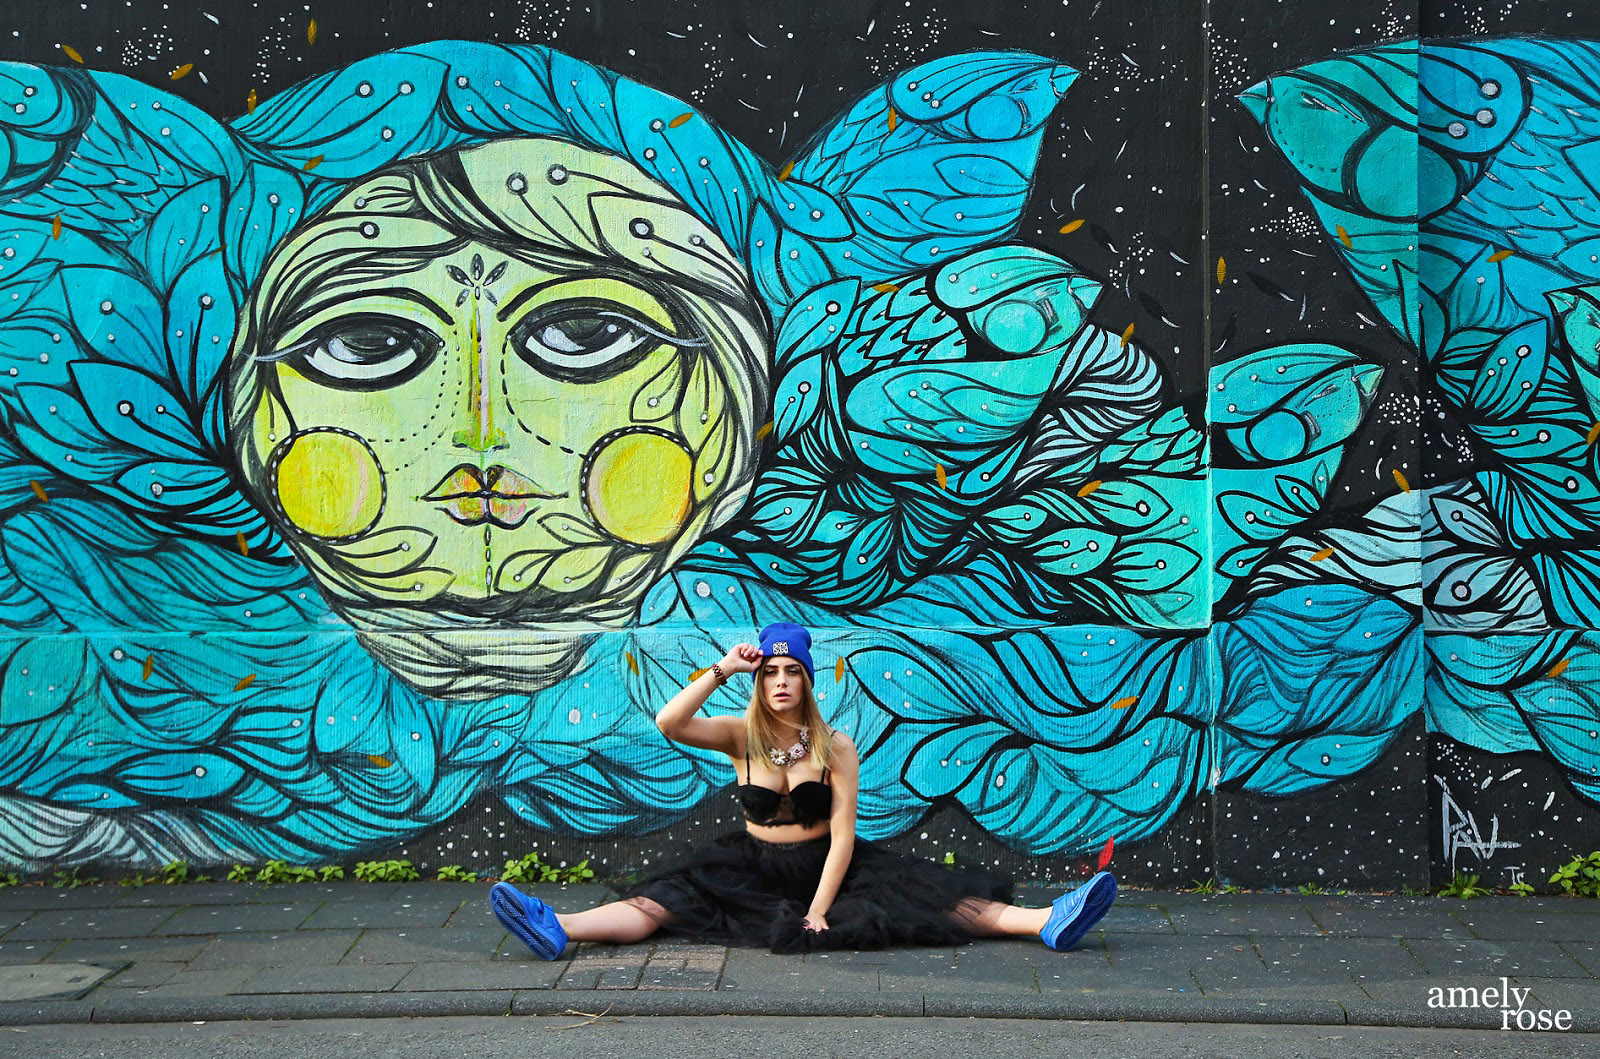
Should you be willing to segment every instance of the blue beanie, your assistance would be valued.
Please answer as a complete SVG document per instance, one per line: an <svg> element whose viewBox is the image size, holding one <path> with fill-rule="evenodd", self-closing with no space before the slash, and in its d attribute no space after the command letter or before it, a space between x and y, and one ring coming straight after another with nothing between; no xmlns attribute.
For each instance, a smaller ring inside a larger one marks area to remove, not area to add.
<svg viewBox="0 0 1600 1059"><path fill-rule="evenodd" d="M785 656L793 658L804 666L813 684L815 680L814 667L810 652L811 636L806 629L796 624L787 622L778 622L767 625L759 633L760 649L764 657Z"/></svg>

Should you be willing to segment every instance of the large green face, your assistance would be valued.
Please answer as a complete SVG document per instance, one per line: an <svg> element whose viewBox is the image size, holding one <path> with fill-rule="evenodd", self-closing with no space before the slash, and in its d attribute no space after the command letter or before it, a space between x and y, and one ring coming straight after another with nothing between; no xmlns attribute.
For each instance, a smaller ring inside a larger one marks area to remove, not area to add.
<svg viewBox="0 0 1600 1059"><path fill-rule="evenodd" d="M335 601L370 614L415 608L530 621L614 621L631 612L644 588L737 504L748 482L756 402L765 391L766 340L741 268L712 231L627 162L555 140L504 141L379 176L353 187L273 256L235 353L231 416L235 446L250 485Z"/></svg>

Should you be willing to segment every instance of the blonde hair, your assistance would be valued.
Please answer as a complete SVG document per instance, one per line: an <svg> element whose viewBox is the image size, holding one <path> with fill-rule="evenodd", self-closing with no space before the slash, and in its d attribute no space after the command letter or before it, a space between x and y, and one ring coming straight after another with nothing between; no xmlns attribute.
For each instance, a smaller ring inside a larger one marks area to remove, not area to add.
<svg viewBox="0 0 1600 1059"><path fill-rule="evenodd" d="M746 747L751 757L759 757L770 765L770 750L785 752L795 740L782 732L772 711L765 698L762 672L768 660L764 658L755 672L754 687L745 717ZM802 690L800 706L800 724L809 730L812 741L811 760L820 771L828 766L833 730L823 719L808 675L802 679Z"/></svg>

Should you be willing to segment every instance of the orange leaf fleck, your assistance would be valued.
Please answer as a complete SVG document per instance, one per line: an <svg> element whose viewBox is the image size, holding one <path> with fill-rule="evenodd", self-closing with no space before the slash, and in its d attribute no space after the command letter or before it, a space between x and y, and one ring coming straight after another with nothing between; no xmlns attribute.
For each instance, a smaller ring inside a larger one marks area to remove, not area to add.
<svg viewBox="0 0 1600 1059"><path fill-rule="evenodd" d="M256 680L256 674L252 673L240 679L233 688L234 691L240 691L251 685Z"/></svg>
<svg viewBox="0 0 1600 1059"><path fill-rule="evenodd" d="M898 122L898 116L896 111L892 106L887 109L887 126L889 131L892 132L897 128Z"/></svg>
<svg viewBox="0 0 1600 1059"><path fill-rule="evenodd" d="M1352 248L1352 243L1351 239L1345 228L1341 225L1336 225L1336 233L1342 244L1347 248Z"/></svg>
<svg viewBox="0 0 1600 1059"><path fill-rule="evenodd" d="M1333 547L1326 547L1314 553L1310 558L1310 561L1319 562L1330 558L1334 553Z"/></svg>
<svg viewBox="0 0 1600 1059"><path fill-rule="evenodd" d="M773 421L767 421L757 432L755 436L757 440L761 439L770 434L774 427Z"/></svg>
<svg viewBox="0 0 1600 1059"><path fill-rule="evenodd" d="M174 70L169 76L173 80L178 80L190 73L193 69L193 63L185 63Z"/></svg>
<svg viewBox="0 0 1600 1059"><path fill-rule="evenodd" d="M1063 225L1059 228L1059 234L1070 234L1082 227L1085 223L1085 219L1079 218L1071 221Z"/></svg>
<svg viewBox="0 0 1600 1059"><path fill-rule="evenodd" d="M393 762L387 758L381 755L369 754L367 757L370 763L376 767L381 768L387 768L392 766Z"/></svg>
<svg viewBox="0 0 1600 1059"><path fill-rule="evenodd" d="M237 547L242 555L247 557L249 553L248 544L242 532L237 530L236 537Z"/></svg>
<svg viewBox="0 0 1600 1059"><path fill-rule="evenodd" d="M1086 497L1100 488L1103 484L1102 480L1097 479L1089 482L1078 489L1076 496L1080 498Z"/></svg>
<svg viewBox="0 0 1600 1059"><path fill-rule="evenodd" d="M141 681L148 681L153 671L154 665L154 656L150 653L143 663Z"/></svg>
<svg viewBox="0 0 1600 1059"><path fill-rule="evenodd" d="M321 164L324 159L324 155L319 154L306 161L302 166L302 171L308 172L314 169Z"/></svg>
<svg viewBox="0 0 1600 1059"><path fill-rule="evenodd" d="M690 675L689 680L692 683L708 672L710 672L710 667L703 667L693 671Z"/></svg>
<svg viewBox="0 0 1600 1059"><path fill-rule="evenodd" d="M899 285L889 282L884 282L872 285L870 289L882 293L894 292L900 289Z"/></svg>
<svg viewBox="0 0 1600 1059"><path fill-rule="evenodd" d="M1586 437L1586 444L1592 446L1600 436L1600 422L1596 422L1589 430Z"/></svg>
<svg viewBox="0 0 1600 1059"><path fill-rule="evenodd" d="M1407 492L1411 491L1411 487L1405 475L1398 469L1393 469L1392 475L1396 483L1403 492Z"/></svg>
<svg viewBox="0 0 1600 1059"><path fill-rule="evenodd" d="M835 672L836 683L842 682L845 672L845 661L842 656L836 661Z"/></svg>
<svg viewBox="0 0 1600 1059"><path fill-rule="evenodd" d="M1547 673L1546 676L1553 679L1560 676L1567 668L1570 663L1570 658L1559 660Z"/></svg>
<svg viewBox="0 0 1600 1059"><path fill-rule="evenodd" d="M60 214L56 214L52 220L51 231L53 240L58 240L62 234L63 228L62 220Z"/></svg>
<svg viewBox="0 0 1600 1059"><path fill-rule="evenodd" d="M691 120L694 116L692 112L685 112L672 119L668 124L668 128L677 128Z"/></svg>
<svg viewBox="0 0 1600 1059"><path fill-rule="evenodd" d="M256 108L258 101L257 91L253 87L249 92L246 100L247 108L247 113L252 113Z"/></svg>
<svg viewBox="0 0 1600 1059"><path fill-rule="evenodd" d="M625 657L628 663L631 672L635 675L639 675L639 667L635 658L631 653L625 651Z"/></svg>
<svg viewBox="0 0 1600 1059"><path fill-rule="evenodd" d="M1138 696L1129 696L1117 700L1110 705L1110 709L1125 709L1135 705L1138 701Z"/></svg>
<svg viewBox="0 0 1600 1059"><path fill-rule="evenodd" d="M48 496L42 484L36 480L30 480L29 484L31 489L40 501L48 501Z"/></svg>
<svg viewBox="0 0 1600 1059"><path fill-rule="evenodd" d="M1217 261L1216 272L1216 277L1218 285L1224 284L1226 274L1226 265L1224 257L1219 256Z"/></svg>
<svg viewBox="0 0 1600 1059"><path fill-rule="evenodd" d="M313 18L309 20L306 31L308 43L314 45L316 41L318 33L317 19Z"/></svg>
<svg viewBox="0 0 1600 1059"><path fill-rule="evenodd" d="M947 474L944 467L941 463L935 463L935 476L937 484L941 490L947 490Z"/></svg>
<svg viewBox="0 0 1600 1059"><path fill-rule="evenodd" d="M795 163L791 161L784 165L777 175L777 181L783 181L787 180L795 168Z"/></svg>
<svg viewBox="0 0 1600 1059"><path fill-rule="evenodd" d="M1130 341L1134 333L1135 327L1135 323L1130 323L1121 334L1121 348L1126 348Z"/></svg>
<svg viewBox="0 0 1600 1059"><path fill-rule="evenodd" d="M67 56L75 62L83 64L84 60L78 51L70 46L63 44L59 46Z"/></svg>
<svg viewBox="0 0 1600 1059"><path fill-rule="evenodd" d="M1491 253L1487 259L1489 263L1497 263L1513 256L1514 251L1510 249L1502 249Z"/></svg>

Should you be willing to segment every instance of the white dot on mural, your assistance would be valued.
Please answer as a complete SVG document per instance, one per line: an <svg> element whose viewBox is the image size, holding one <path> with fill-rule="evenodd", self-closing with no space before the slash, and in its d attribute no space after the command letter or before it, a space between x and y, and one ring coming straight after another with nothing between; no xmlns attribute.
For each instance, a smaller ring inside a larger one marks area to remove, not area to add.
<svg viewBox="0 0 1600 1059"><path fill-rule="evenodd" d="M695 586L696 595L702 598L706 598L710 596L712 591L710 585L704 581L698 581Z"/></svg>
<svg viewBox="0 0 1600 1059"><path fill-rule="evenodd" d="M580 710L574 708L569 711L568 718L569 723L576 725L581 722L582 716Z"/></svg>

